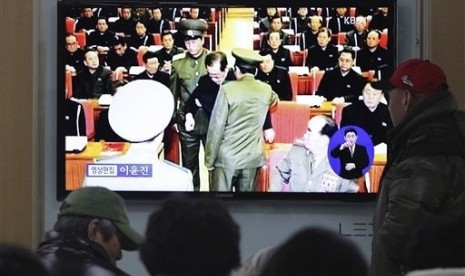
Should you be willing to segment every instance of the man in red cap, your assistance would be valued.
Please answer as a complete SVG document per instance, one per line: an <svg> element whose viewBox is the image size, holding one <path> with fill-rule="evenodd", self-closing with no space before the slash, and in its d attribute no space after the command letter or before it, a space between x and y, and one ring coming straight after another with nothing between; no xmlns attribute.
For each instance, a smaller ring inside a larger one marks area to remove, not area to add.
<svg viewBox="0 0 465 276"><path fill-rule="evenodd" d="M415 226L432 217L465 209L465 113L457 110L456 100L449 90L444 73L440 67L426 60L412 59L399 65L390 78L379 82L372 83L373 88L389 92L389 109L394 127L388 134L388 160L380 183L381 187L373 223L374 233L372 246L371 275L381 276L386 275L402 275L410 269L405 266L405 248L410 234Z"/></svg>

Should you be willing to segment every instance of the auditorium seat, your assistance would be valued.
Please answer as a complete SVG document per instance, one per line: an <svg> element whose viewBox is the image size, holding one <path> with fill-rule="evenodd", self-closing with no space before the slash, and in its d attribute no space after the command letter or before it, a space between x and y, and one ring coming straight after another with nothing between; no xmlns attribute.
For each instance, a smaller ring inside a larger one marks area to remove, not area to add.
<svg viewBox="0 0 465 276"><path fill-rule="evenodd" d="M291 84L293 91L297 95L314 95L318 89L318 87L325 72L326 71L319 70L321 71L315 71L311 72L307 75L298 75L295 73L290 73L291 80Z"/></svg>
<svg viewBox="0 0 465 276"><path fill-rule="evenodd" d="M388 29L384 29L381 33L381 38L380 43L379 45L384 48L387 49L388 45Z"/></svg>
<svg viewBox="0 0 465 276"><path fill-rule="evenodd" d="M73 95L73 94L72 75L70 71L66 71L65 74L65 99L68 99L72 97Z"/></svg>
<svg viewBox="0 0 465 276"><path fill-rule="evenodd" d="M275 109L270 112L273 128L276 132L275 143L291 143L297 138L302 136L305 132L307 128L307 123L310 117L311 109L306 105L298 103L294 101L280 101Z"/></svg>
<svg viewBox="0 0 465 276"><path fill-rule="evenodd" d="M162 45L161 38L161 34L159 33L153 33L154 43L156 45Z"/></svg>
<svg viewBox="0 0 465 276"><path fill-rule="evenodd" d="M66 27L66 32L70 34L74 33L75 29L76 21L74 18L70 17L66 17L65 21Z"/></svg>
<svg viewBox="0 0 465 276"><path fill-rule="evenodd" d="M85 49L86 43L86 34L84 33L74 33L77 39L79 46L81 49Z"/></svg>

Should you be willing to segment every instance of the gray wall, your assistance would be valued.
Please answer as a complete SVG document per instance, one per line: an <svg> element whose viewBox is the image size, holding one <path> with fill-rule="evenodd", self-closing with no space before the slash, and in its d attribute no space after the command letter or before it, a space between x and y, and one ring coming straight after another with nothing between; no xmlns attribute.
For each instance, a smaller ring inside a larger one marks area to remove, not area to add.
<svg viewBox="0 0 465 276"><path fill-rule="evenodd" d="M312 225L317 225L329 228L349 237L357 243L365 255L369 260L371 238L372 232L370 223L373 215L374 203L359 203L353 204L329 202L304 202L294 203L272 202L242 202L228 204L234 217L241 226L242 234L241 249L244 257L255 252L264 247L278 243L303 226ZM44 230L50 229L55 221L60 203L55 200L56 190L55 174L56 170L55 161L56 152L55 121L56 107L55 103L56 77L56 0L42 0L39 6L40 36L39 61L43 70L41 74L43 90L45 94L45 129L50 130L45 132L44 147L45 180L44 211ZM417 6L418 0L399 0L399 22L401 27L398 31L398 61L402 61L412 57L419 56L418 35L418 22L419 14ZM137 230L144 231L148 216L158 206L157 202L150 203L128 202L128 210L132 223ZM137 253L125 253L123 260L118 265L132 275L143 276L148 275L139 260Z"/></svg>

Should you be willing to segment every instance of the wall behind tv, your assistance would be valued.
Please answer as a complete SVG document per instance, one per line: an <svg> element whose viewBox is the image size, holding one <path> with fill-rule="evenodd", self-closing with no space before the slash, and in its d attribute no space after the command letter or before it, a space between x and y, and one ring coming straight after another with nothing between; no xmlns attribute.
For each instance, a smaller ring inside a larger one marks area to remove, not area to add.
<svg viewBox="0 0 465 276"><path fill-rule="evenodd" d="M1 0L0 8L3 12L0 18L0 195L0 242L12 242L35 248L43 231L51 228L58 212L59 203L55 199L56 190L55 171L55 139L56 43L56 0ZM230 204L231 211L242 227L242 255L246 256L263 247L277 243L302 226L311 224L329 227L346 235L351 235L368 258L370 252L371 230L368 225L373 211L374 203L353 205L316 203L300 204L263 204L250 202L239 204ZM463 53L465 35L463 25L464 1L452 0L445 3L429 0L399 0L399 29L398 62L411 57L425 56L442 65L448 74L452 90L460 100L460 106L464 108L464 84L462 80L465 73ZM128 202L128 208L132 222L142 232L150 212L157 208L157 203ZM127 254L119 264L131 274L141 276L147 275L139 261L137 254ZM361 224L358 231L359 237L354 237L356 224ZM424 14L420 12L421 3L426 6Z"/></svg>

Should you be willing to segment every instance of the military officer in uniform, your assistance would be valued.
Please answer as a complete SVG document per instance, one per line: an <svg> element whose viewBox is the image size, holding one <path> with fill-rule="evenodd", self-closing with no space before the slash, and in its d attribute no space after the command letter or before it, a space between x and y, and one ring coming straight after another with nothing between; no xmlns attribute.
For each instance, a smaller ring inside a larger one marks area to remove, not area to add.
<svg viewBox="0 0 465 276"><path fill-rule="evenodd" d="M184 167L190 169L193 175L194 183L194 188L197 192L200 188L199 163L199 154L201 137L192 132L186 131L185 126L185 117L184 106L197 85L199 78L207 73L205 63L205 59L208 53L207 49L203 48L204 41L203 34L207 31L208 27L207 23L203 20L186 19L179 22L179 31L183 33L186 52L174 56L172 64L172 75L170 87L175 97L175 107L177 107L174 121L179 131L181 147L182 163Z"/></svg>
<svg viewBox="0 0 465 276"><path fill-rule="evenodd" d="M87 171L84 181L83 186L103 186L112 190L125 191L193 191L192 176L190 171L166 160L159 160L163 132L172 118L174 102L172 94L167 87L159 82L150 80L135 80L119 88L117 93L113 97L108 113L108 121L113 131L126 141L131 142L127 151L123 151L116 155L107 156L88 164Z"/></svg>
<svg viewBox="0 0 465 276"><path fill-rule="evenodd" d="M212 113L209 126L205 151L205 162L207 169L211 171L210 186L210 191L235 191L252 192L256 190L258 169L265 164L264 140L263 135L263 126L268 109L277 105L279 98L269 85L254 78L259 64L263 61L263 57L252 50L239 48L232 49L232 55L236 58L235 67L235 73L237 80L231 81L221 86Z"/></svg>

